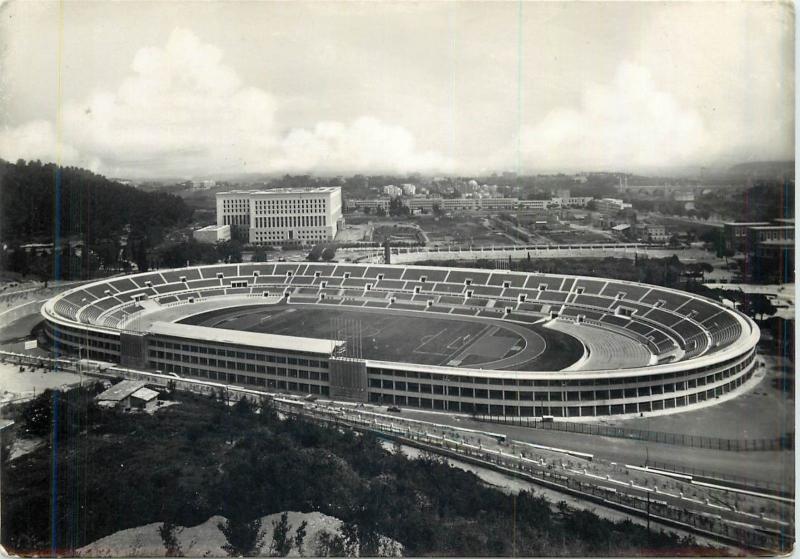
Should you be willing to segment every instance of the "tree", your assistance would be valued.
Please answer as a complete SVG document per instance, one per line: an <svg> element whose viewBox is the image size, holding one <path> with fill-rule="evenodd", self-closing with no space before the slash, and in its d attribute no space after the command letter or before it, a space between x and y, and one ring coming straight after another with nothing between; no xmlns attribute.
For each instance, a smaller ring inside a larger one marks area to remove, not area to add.
<svg viewBox="0 0 800 559"><path fill-rule="evenodd" d="M176 526L170 522L164 522L159 528L159 534L166 551L166 557L180 557L184 555L176 536Z"/></svg>
<svg viewBox="0 0 800 559"><path fill-rule="evenodd" d="M252 261L257 262L267 262L267 252L265 248L261 246L257 246L254 250L253 254Z"/></svg>
<svg viewBox="0 0 800 559"><path fill-rule="evenodd" d="M381 206L378 206L376 209L376 215L380 217L385 217L387 214L386 210Z"/></svg>
<svg viewBox="0 0 800 559"><path fill-rule="evenodd" d="M309 261L315 262L320 260L329 261L334 258L337 248L336 244L330 243L321 243L313 246L306 259Z"/></svg>
<svg viewBox="0 0 800 559"><path fill-rule="evenodd" d="M272 522L273 530L273 534L272 541L270 545L270 556L277 557L283 557L287 556L292 546L292 539L289 535L291 528L288 522L288 512L283 512L278 520Z"/></svg>
<svg viewBox="0 0 800 559"><path fill-rule="evenodd" d="M770 299L763 294L758 293L750 294L750 306L753 317L759 316L760 320L764 320L764 315L772 316L777 312L777 308L772 303Z"/></svg>
<svg viewBox="0 0 800 559"><path fill-rule="evenodd" d="M222 523L218 523L218 527L226 537L226 543L221 547L232 557L249 557L258 555L263 544L264 532L262 529L262 523L260 518L247 521L235 516Z"/></svg>
<svg viewBox="0 0 800 559"><path fill-rule="evenodd" d="M53 415L52 393L50 390L46 390L25 407L22 412L22 421L24 428L24 433L29 436L38 437L43 437L49 435L52 427Z"/></svg>
<svg viewBox="0 0 800 559"><path fill-rule="evenodd" d="M668 244L669 248L676 248L680 247L681 244L679 239L677 235L673 234L670 238Z"/></svg>
<svg viewBox="0 0 800 559"><path fill-rule="evenodd" d="M306 530L308 523L304 520L296 530L294 538L294 546L302 556L303 553L303 548L304 542L306 535Z"/></svg>
<svg viewBox="0 0 800 559"><path fill-rule="evenodd" d="M242 261L241 246L241 242L234 240L230 240L218 244L216 248L220 260L226 263L239 263Z"/></svg>
<svg viewBox="0 0 800 559"><path fill-rule="evenodd" d="M340 534L333 534L323 529L317 536L318 545L314 551L314 555L321 557L343 557L348 556L347 547L344 537Z"/></svg>
<svg viewBox="0 0 800 559"><path fill-rule="evenodd" d="M335 257L337 247L334 245L327 245L323 250L321 256L322 260L329 262Z"/></svg>

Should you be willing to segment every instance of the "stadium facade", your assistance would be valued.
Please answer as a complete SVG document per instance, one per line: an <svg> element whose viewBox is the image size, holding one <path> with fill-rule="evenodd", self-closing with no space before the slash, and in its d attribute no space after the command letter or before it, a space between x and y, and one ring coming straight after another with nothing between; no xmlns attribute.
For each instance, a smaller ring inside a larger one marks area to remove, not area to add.
<svg viewBox="0 0 800 559"><path fill-rule="evenodd" d="M252 244L281 246L302 245L311 245L334 239L341 224L342 212L341 187L310 187L306 188L280 188L256 191L241 190L221 192L216 195L217 213L217 226L230 225L240 237Z"/></svg>
<svg viewBox="0 0 800 559"><path fill-rule="evenodd" d="M247 263L184 268L106 279L65 292L47 302L42 309L48 335L58 350L137 368L264 390L454 412L517 416L593 417L678 411L737 391L754 373L758 327L746 316L702 297L656 286L590 277L457 268L321 263ZM365 359L349 351L347 340L330 340L235 331L176 323L186 317L210 310L280 303L343 309L371 307L381 313L430 313L430 317L459 314L491 323L587 325L635 341L650 352L651 360L647 366L532 371L433 365Z"/></svg>

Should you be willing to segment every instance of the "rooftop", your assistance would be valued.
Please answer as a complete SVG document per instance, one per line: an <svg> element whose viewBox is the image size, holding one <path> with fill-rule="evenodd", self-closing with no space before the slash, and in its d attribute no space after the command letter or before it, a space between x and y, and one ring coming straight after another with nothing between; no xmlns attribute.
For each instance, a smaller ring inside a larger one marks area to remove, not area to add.
<svg viewBox="0 0 800 559"><path fill-rule="evenodd" d="M261 333L233 330L167 322L154 322L147 331L152 334L172 336L203 341L221 343L240 344L259 348L263 347L281 351L303 352L329 355L344 342L339 341Z"/></svg>
<svg viewBox="0 0 800 559"><path fill-rule="evenodd" d="M228 228L230 228L230 225L219 225L213 224L198 229L195 231L215 231L222 230Z"/></svg>
<svg viewBox="0 0 800 559"><path fill-rule="evenodd" d="M780 230L793 230L795 226L791 225L764 225L762 226L757 226L751 227L751 230L759 231Z"/></svg>
<svg viewBox="0 0 800 559"><path fill-rule="evenodd" d="M340 190L340 187L288 187L284 188L278 188L263 190L235 190L216 193L217 197L232 195L255 196L263 196L289 194L327 193L332 193Z"/></svg>
<svg viewBox="0 0 800 559"><path fill-rule="evenodd" d="M137 398L144 401L149 401L154 399L158 397L159 393L157 391L144 387L142 387L131 395L132 397Z"/></svg>
<svg viewBox="0 0 800 559"><path fill-rule="evenodd" d="M142 381L123 380L100 394L95 398L100 401L119 401L123 400L134 393L144 388L147 383Z"/></svg>

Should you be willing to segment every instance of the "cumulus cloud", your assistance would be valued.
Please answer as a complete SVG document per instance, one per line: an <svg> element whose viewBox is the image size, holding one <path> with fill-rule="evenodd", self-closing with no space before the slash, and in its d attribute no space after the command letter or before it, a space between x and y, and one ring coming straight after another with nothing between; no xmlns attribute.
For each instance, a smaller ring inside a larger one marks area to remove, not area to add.
<svg viewBox="0 0 800 559"><path fill-rule="evenodd" d="M381 170L389 171L442 169L450 165L445 159L433 153L418 153L412 135L405 129L366 116L351 123L325 122L307 129L293 129L281 135L275 122L279 109L277 100L265 90L244 85L234 69L224 63L222 52L215 46L203 43L189 30L175 29L163 47L149 47L138 50L131 64L131 73L115 91L98 90L81 102L69 102L62 108L62 137L56 138L53 123L38 121L0 131L0 157L12 160L20 157L59 160L66 164L84 165L111 175L146 176L170 175L195 176L211 173L281 171L293 172Z"/></svg>
<svg viewBox="0 0 800 559"><path fill-rule="evenodd" d="M681 106L671 94L659 90L650 73L643 67L629 63L622 63L610 84L590 84L583 93L578 108L563 107L552 110L535 125L522 127L520 143L520 154L525 165L534 168L575 168L596 169L617 167L630 168L658 167L666 164L693 164L700 153L709 157L708 133L699 114L693 110Z"/></svg>
<svg viewBox="0 0 800 559"><path fill-rule="evenodd" d="M413 135L403 127L390 125L369 117L362 117L347 125L336 122L321 122L312 129L296 129L291 131L281 143L280 157L272 161L273 168L299 171L309 168L325 171L348 169L354 172L382 170L405 173L415 171L448 171L453 164L434 152L418 152Z"/></svg>

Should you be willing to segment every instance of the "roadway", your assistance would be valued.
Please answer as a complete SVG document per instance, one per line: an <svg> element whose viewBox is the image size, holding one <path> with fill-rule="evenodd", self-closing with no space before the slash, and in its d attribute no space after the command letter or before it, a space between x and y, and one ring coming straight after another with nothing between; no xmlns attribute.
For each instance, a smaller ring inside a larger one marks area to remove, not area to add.
<svg viewBox="0 0 800 559"><path fill-rule="evenodd" d="M755 480L773 482L785 479L788 486L794 487L794 451L759 451L743 452L723 451L584 434L474 421L469 416L457 416L441 413L404 409L402 413L410 418L479 430L491 431L507 435L511 439L524 442L555 446L592 454L607 461L639 465L654 461L716 472L726 475L751 478Z"/></svg>

